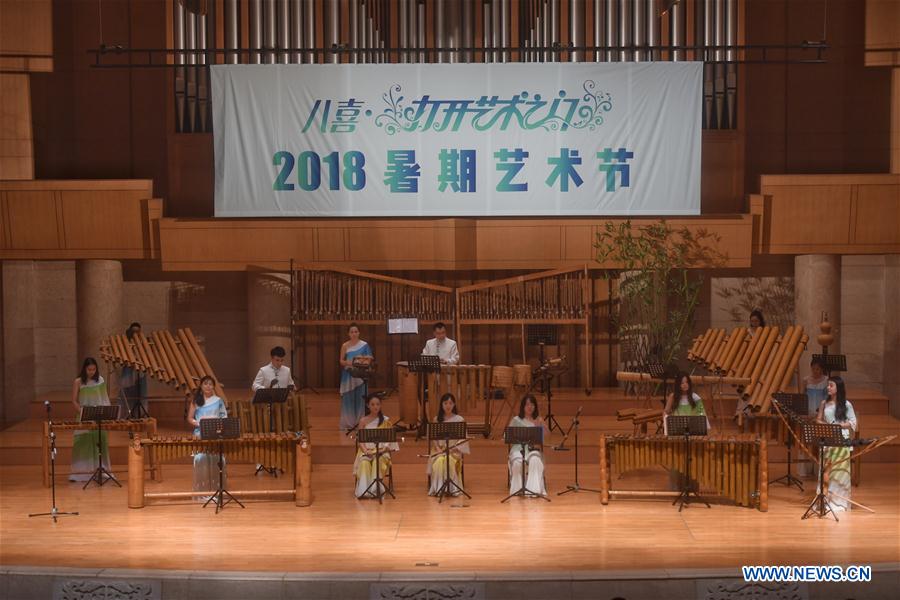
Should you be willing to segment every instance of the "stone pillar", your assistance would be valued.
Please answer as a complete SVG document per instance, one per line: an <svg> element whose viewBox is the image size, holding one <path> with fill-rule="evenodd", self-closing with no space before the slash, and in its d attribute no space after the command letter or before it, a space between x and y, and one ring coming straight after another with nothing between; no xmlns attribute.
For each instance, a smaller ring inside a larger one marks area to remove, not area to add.
<svg viewBox="0 0 900 600"><path fill-rule="evenodd" d="M280 273L249 273L247 284L248 301L247 305L248 341L249 350L248 357L248 377L252 380L260 367L268 362L271 348L275 346L283 346L287 352L286 365L290 360L290 278L288 274Z"/></svg>
<svg viewBox="0 0 900 600"><path fill-rule="evenodd" d="M891 414L896 418L900 418L900 371L897 367L900 362L900 306L900 254L885 255L884 299L885 313L883 353L884 394L889 398Z"/></svg>
<svg viewBox="0 0 900 600"><path fill-rule="evenodd" d="M2 261L3 379L2 399L0 397L0 418L6 421L16 421L26 419L29 414L29 404L35 395L34 316L35 300L34 265L32 261L8 261Z"/></svg>
<svg viewBox="0 0 900 600"><path fill-rule="evenodd" d="M113 260L79 260L76 264L76 290L77 304L78 358L79 366L86 356L95 357L104 369L99 356L100 342L111 334L123 333L126 326L123 317L123 279L121 262Z"/></svg>
<svg viewBox="0 0 900 600"><path fill-rule="evenodd" d="M836 341L829 349L830 353L840 353L841 285L841 255L801 255L795 257L794 274L795 322L803 327L810 339L806 351L801 357L799 367L801 379L809 373L809 363L812 354L820 353L821 349L816 340L823 311L827 313Z"/></svg>

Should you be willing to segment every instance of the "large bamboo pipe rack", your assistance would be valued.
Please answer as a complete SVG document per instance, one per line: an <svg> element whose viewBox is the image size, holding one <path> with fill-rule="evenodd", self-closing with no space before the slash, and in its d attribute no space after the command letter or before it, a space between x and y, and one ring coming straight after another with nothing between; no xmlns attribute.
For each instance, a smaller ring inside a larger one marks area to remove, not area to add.
<svg viewBox="0 0 900 600"><path fill-rule="evenodd" d="M710 329L695 339L687 358L716 375L726 378L750 379L739 391L753 412L768 414L773 393L786 390L795 371L809 338L800 325L790 325L781 336L779 326L760 327L754 335L743 327L735 327L729 335L725 329Z"/></svg>
<svg viewBox="0 0 900 600"><path fill-rule="evenodd" d="M197 388L200 379L207 374L216 381L215 393L227 402L223 387L213 371L205 355L190 328L177 329L174 335L168 330L155 331L146 335L137 332L130 341L126 335L113 335L101 342L100 355L103 360L116 367L127 366L163 383L172 386L187 395Z"/></svg>
<svg viewBox="0 0 900 600"><path fill-rule="evenodd" d="M463 326L490 325L519 325L522 333L522 356L525 363L525 326L536 324L581 326L584 332L583 355L585 367L583 371L585 389L590 388L592 379L592 348L590 342L590 310L592 289L587 264L581 267L550 270L488 282L479 283L456 288L457 324L456 333L458 345L463 346Z"/></svg>
<svg viewBox="0 0 900 600"><path fill-rule="evenodd" d="M291 273L292 310L291 321L294 326L345 325L352 321L369 325L385 325L389 318L415 317L423 321L453 323L453 288L357 270L336 268L321 268L292 264Z"/></svg>
<svg viewBox="0 0 900 600"><path fill-rule="evenodd" d="M727 385L734 387L753 413L768 413L773 393L786 390L795 371L809 338L803 331L803 327L791 325L780 335L778 326L760 328L754 336L744 327L735 327L730 334L724 329L710 329L696 338L687 354L688 359L710 373L706 375L691 374L693 385L706 385L719 387ZM616 376L618 381L637 382L646 381L663 382L647 374L619 371Z"/></svg>

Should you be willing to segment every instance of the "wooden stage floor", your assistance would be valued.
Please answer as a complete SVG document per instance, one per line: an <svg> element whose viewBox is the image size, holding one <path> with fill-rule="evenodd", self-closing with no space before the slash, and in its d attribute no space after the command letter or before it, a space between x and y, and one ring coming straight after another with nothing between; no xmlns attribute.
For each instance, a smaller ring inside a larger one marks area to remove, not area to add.
<svg viewBox="0 0 900 600"><path fill-rule="evenodd" d="M81 516L61 518L56 525L48 518L28 518L26 514L50 509L50 490L41 486L36 466L0 466L0 564L93 568L316 572L425 572L437 575L455 572L566 572L595 570L639 572L648 569L713 569L758 564L879 564L900 562L900 463L867 465L863 487L853 489L853 498L876 509L875 515L857 510L834 519L801 519L814 487L808 479L804 493L778 485L770 487L769 513L716 503L710 509L693 505L680 513L665 500L615 500L603 507L595 493L556 495L575 475L571 464L549 464L547 474L553 502L516 499L504 505L498 501L505 495L505 467L494 464L471 464L466 467L467 485L473 500L450 499L441 504L425 495L423 465L398 464L395 469L397 499L379 503L354 499L350 465L314 465L312 507L298 508L287 502L248 502L245 510L232 504L219 514L196 503L154 504L142 509L127 509L126 488L88 488L60 479L57 502L61 510L79 511ZM190 488L190 466L168 466L164 483L147 483L148 490L185 490ZM229 467L230 483L236 490L260 485L251 465L234 464ZM600 478L595 466L582 472L582 486L597 487ZM769 476L782 475L785 466L775 463ZM661 470L644 477L667 477Z"/></svg>

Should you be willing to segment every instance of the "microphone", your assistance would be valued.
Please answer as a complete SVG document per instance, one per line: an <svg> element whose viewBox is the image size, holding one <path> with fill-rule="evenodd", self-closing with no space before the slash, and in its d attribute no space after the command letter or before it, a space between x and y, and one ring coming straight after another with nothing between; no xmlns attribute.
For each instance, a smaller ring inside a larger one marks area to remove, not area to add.
<svg viewBox="0 0 900 600"><path fill-rule="evenodd" d="M44 405L46 409L48 414L51 412L51 403L49 400L45 400L44 403Z"/></svg>

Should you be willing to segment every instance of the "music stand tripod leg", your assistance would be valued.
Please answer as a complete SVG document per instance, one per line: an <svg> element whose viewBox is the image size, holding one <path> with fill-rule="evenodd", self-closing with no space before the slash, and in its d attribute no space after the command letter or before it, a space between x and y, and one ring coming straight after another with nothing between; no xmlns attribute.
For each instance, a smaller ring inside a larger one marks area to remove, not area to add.
<svg viewBox="0 0 900 600"><path fill-rule="evenodd" d="M550 498L545 495L532 491L527 488L526 469L526 451L525 446L523 443L521 452L522 456L522 485L520 489L509 495L500 502L504 503L514 497L520 496L521 497L536 497L544 499L549 502Z"/></svg>

